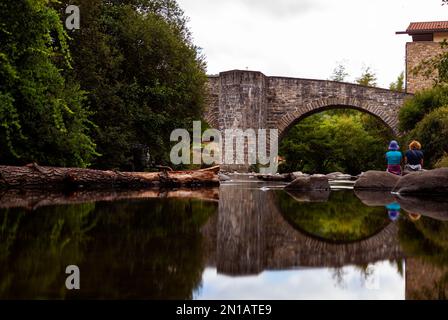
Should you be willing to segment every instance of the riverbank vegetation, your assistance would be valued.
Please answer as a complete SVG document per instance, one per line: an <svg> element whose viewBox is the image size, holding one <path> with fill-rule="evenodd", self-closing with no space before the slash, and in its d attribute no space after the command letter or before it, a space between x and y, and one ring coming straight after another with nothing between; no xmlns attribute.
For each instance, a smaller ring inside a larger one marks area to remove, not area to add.
<svg viewBox="0 0 448 320"><path fill-rule="evenodd" d="M0 7L0 155L0 164L19 165L34 162L44 165L61 166L93 167L102 169L143 170L151 157L156 164L167 164L170 146L167 142L173 129L191 127L192 120L201 118L206 85L205 63L198 48L193 43L186 25L187 20L175 0L120 0L116 1L90 0L69 1L25 0L1 2ZM64 23L66 18L65 9L71 3L80 7L82 19L79 30L65 31Z"/></svg>

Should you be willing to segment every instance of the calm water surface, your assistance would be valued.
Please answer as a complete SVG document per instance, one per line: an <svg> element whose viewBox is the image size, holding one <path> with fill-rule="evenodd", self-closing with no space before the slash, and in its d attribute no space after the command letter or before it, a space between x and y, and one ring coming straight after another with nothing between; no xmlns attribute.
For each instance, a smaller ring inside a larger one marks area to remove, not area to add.
<svg viewBox="0 0 448 320"><path fill-rule="evenodd" d="M61 194L37 192L3 192L0 197L0 299L76 299L80 298L111 299L445 299L448 291L448 206L444 199L430 199L394 198L391 194L344 191L309 193L287 193L278 185L250 182L229 182L216 189L159 193L155 192L80 192L73 194ZM65 268L69 265L78 265L81 275L81 290L69 291L65 289Z"/></svg>

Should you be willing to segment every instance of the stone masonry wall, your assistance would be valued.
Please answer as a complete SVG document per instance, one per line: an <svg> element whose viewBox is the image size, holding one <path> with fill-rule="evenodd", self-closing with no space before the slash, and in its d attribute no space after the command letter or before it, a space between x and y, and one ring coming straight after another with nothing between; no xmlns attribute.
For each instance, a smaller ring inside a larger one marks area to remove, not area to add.
<svg viewBox="0 0 448 320"><path fill-rule="evenodd" d="M443 52L440 43L434 42L410 42L406 44L406 91L409 93L414 93L420 90L432 87L434 82L432 77L428 78L420 74L414 74L413 69L419 65L423 61L434 57L439 54ZM435 76L436 72L432 75Z"/></svg>
<svg viewBox="0 0 448 320"><path fill-rule="evenodd" d="M293 125L302 118L314 113L333 108L351 108L366 112L379 118L398 135L398 112L402 105L406 94L394 92L384 89L368 87L353 84L336 82L321 80L297 79L291 78L271 77L269 80L268 99L268 108L269 112L268 121L268 126L278 128L280 135L286 132L289 127Z"/></svg>

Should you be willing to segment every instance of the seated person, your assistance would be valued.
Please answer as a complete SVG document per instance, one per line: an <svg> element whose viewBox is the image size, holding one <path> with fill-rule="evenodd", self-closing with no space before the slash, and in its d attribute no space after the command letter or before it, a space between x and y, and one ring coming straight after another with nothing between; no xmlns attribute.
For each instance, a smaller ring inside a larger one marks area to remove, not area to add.
<svg viewBox="0 0 448 320"><path fill-rule="evenodd" d="M409 170L410 171L419 171L423 169L423 162L424 156L422 151L421 150L421 145L417 140L416 142L415 140L410 143L409 148L405 155L405 169Z"/></svg>
<svg viewBox="0 0 448 320"><path fill-rule="evenodd" d="M402 171L401 170L402 154L399 150L400 146L399 148L398 142L394 140L390 142L389 146L389 150L386 154L387 164L387 172L398 175L401 175Z"/></svg>

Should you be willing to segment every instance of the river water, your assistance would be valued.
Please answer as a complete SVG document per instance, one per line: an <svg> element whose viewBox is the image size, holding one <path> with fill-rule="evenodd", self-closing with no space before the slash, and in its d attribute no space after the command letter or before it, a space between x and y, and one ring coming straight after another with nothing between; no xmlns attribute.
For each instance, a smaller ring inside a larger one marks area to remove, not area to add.
<svg viewBox="0 0 448 320"><path fill-rule="evenodd" d="M386 193L355 193L351 190L308 193L286 193L279 184L244 181L231 181L222 184L220 188L189 191L80 192L66 194L38 191L6 191L0 194L0 299L295 299L445 299L448 292L448 207L444 199L424 199L398 198ZM67 290L65 268L74 264L80 269L80 290Z"/></svg>

